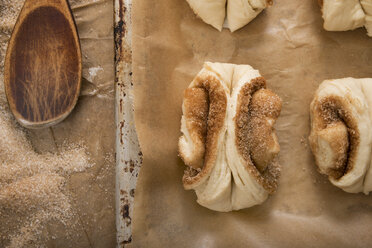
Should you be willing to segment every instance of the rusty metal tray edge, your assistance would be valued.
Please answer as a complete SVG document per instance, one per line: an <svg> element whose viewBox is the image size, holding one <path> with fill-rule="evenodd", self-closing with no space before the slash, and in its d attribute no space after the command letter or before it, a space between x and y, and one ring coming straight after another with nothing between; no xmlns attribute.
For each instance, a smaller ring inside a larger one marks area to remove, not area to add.
<svg viewBox="0 0 372 248"><path fill-rule="evenodd" d="M134 122L132 69L132 48L131 44L132 32L131 14L132 6L132 0L114 0L114 13L115 57L116 77L115 75L116 107L116 196L116 218L117 240L117 247L123 248L132 241L132 217L136 184L139 172L142 162L142 154L140 149Z"/></svg>

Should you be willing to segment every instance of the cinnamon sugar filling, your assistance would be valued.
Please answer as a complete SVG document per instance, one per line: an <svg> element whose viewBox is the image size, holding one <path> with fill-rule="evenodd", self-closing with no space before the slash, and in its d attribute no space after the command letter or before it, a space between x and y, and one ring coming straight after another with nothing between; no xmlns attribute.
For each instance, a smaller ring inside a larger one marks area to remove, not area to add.
<svg viewBox="0 0 372 248"><path fill-rule="evenodd" d="M239 93L237 111L235 122L236 128L236 144L241 155L246 162L245 167L269 193L274 193L277 187L277 183L280 173L280 168L278 163L276 157L280 150L274 130L273 125L276 119L279 117L281 109L281 100L277 95L266 89L266 80L262 77L251 80L251 84L244 85Z"/></svg>
<svg viewBox="0 0 372 248"><path fill-rule="evenodd" d="M193 166L192 164L188 164L183 180L185 184L190 184L196 181L212 168L217 156L218 137L222 128L223 128L227 109L227 97L224 89L217 78L211 75L204 77L197 77L196 87L187 89L185 93L185 115L188 120L188 128L189 132L198 136L198 140L202 141L203 152L202 153L203 161L197 166Z"/></svg>
<svg viewBox="0 0 372 248"><path fill-rule="evenodd" d="M319 102L316 107L316 111L319 115L321 122L319 127L323 130L328 130L336 125L343 125L347 128L347 132L346 137L338 137L344 140L343 145L338 146L336 152L335 150L336 157L334 166L327 171L327 175L335 179L339 179L353 168L354 162L357 155L357 152L360 141L360 135L357 126L357 122L354 118L350 113L348 109L344 107L345 100L338 96L328 96Z"/></svg>

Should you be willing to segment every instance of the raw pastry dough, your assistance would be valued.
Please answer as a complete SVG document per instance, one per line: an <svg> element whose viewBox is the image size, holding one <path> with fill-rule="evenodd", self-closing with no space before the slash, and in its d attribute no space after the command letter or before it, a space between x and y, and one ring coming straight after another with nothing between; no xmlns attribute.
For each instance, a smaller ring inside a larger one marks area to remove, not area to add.
<svg viewBox="0 0 372 248"><path fill-rule="evenodd" d="M226 13L225 9L226 5L226 0L187 0L190 6L197 15L206 23L211 25L215 28L221 31L225 18Z"/></svg>
<svg viewBox="0 0 372 248"><path fill-rule="evenodd" d="M225 19L226 16L229 29L233 32L241 28L247 24L251 21L263 10L267 7L272 4L272 0L187 0L187 1L196 14L205 22L211 25L220 31L222 30Z"/></svg>
<svg viewBox="0 0 372 248"><path fill-rule="evenodd" d="M372 0L324 0L320 2L322 6L322 10L324 22L324 26L325 30L332 31L340 31L353 30L360 27L364 26L367 30L368 36L372 36Z"/></svg>
<svg viewBox="0 0 372 248"><path fill-rule="evenodd" d="M266 200L269 194L275 192L280 172L280 167L277 160L277 155L280 149L273 126L280 114L281 106L281 99L275 94L266 88L265 79L249 65L238 65L206 62L203 68L192 82L184 94L183 113L181 124L182 135L179 141L179 152L187 167L183 179L185 189L194 189L197 195L199 204L213 210L225 212L249 207L260 204Z"/></svg>
<svg viewBox="0 0 372 248"><path fill-rule="evenodd" d="M315 157L315 161L319 169L320 173L327 175L331 183L347 192L354 193L363 192L367 195L372 189L372 174L371 163L372 135L372 79L365 79L343 78L345 79L330 80L324 81L320 86L310 107L311 119L311 133L309 139L312 151Z"/></svg>

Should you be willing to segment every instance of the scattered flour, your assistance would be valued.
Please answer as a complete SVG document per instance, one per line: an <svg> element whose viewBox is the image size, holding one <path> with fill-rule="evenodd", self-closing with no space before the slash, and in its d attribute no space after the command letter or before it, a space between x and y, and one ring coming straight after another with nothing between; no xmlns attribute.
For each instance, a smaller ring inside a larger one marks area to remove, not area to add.
<svg viewBox="0 0 372 248"><path fill-rule="evenodd" d="M87 78L88 81L92 82L97 75L99 71L103 71L103 68L99 66L97 67L93 67L89 68L89 74Z"/></svg>

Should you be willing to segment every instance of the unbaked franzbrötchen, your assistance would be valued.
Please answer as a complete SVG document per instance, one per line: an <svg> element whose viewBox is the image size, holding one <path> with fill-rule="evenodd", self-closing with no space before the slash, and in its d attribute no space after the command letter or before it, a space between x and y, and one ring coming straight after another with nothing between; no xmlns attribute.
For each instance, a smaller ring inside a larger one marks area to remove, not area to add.
<svg viewBox="0 0 372 248"><path fill-rule="evenodd" d="M268 195L274 193L277 187L280 170L277 156L280 150L279 143L273 126L280 114L282 103L281 99L274 93L266 88L266 82L259 72L248 65L240 65L206 62L203 68L185 91L182 109L183 113L181 124L182 135L179 140L179 153L187 167L184 174L183 181L184 188L188 190L195 190L198 204L213 210L224 212L246 208L262 203L267 199Z"/></svg>
<svg viewBox="0 0 372 248"><path fill-rule="evenodd" d="M318 0L322 8L322 14L324 21L324 29L328 31L342 31L353 30L364 26L366 28L368 36L372 36L372 0Z"/></svg>
<svg viewBox="0 0 372 248"><path fill-rule="evenodd" d="M331 183L347 192L354 193L363 192L367 195L372 189L371 151L372 147L372 79L366 79L344 78L345 79L327 80L320 85L310 106L311 126L311 132L309 138L311 148L314 155L316 164L320 173L327 175Z"/></svg>
<svg viewBox="0 0 372 248"><path fill-rule="evenodd" d="M221 31L224 25L226 18L227 22L228 28L233 32L243 27L253 20L253 19L267 7L272 5L272 0L186 0L195 13L197 15L206 23Z"/></svg>

